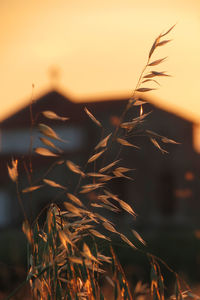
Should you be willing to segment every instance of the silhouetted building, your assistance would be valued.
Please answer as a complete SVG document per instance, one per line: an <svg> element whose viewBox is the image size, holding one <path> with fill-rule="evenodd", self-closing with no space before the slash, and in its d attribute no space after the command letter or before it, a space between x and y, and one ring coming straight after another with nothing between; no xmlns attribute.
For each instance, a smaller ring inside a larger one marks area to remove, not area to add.
<svg viewBox="0 0 200 300"><path fill-rule="evenodd" d="M8 178L7 166L11 161L12 157L19 160L19 188L23 189L29 186L31 181L33 185L43 184L42 188L32 193L22 194L22 198L25 208L30 216L35 217L40 210L51 201L56 201L61 205L65 198L65 193L44 184L43 178L51 179L66 187L73 192L78 181L78 176L69 171L65 163L66 160L70 160L79 165L84 166L97 143L117 127L119 123L121 114L127 103L127 99L117 99L80 103L73 102L56 91L52 91L27 106L8 118L1 123L0 160L1 164L0 175L0 226L12 225L21 222L22 217L13 182ZM119 165L135 169L127 175L133 177L134 181L128 181L123 178L112 179L108 184L111 189L133 207L138 215L136 225L151 228L159 226L190 226L191 228L200 226L198 214L200 208L199 199L200 191L198 181L200 166L200 158L193 148L193 123L176 115L149 104L143 105L144 113L152 111L146 118L141 126L134 131L132 136L127 137L128 141L141 148L123 147L120 153L123 158ZM38 131L38 123L43 123L51 127L65 142L53 140L54 145L64 151L45 146L39 138L43 136ZM98 160L96 164L97 168L118 159L117 145L115 145L103 160ZM45 147L55 153L60 153L60 157L41 156L35 153L34 148ZM61 116L70 118L66 121L52 120L45 117L41 112L50 110ZM98 127L85 113L84 107L88 108L102 124L105 129L102 136L102 128ZM157 132L160 136L154 136L156 141L170 153L164 155L150 140L153 136L151 132ZM134 106L127 113L127 119L139 116L139 106ZM162 140L161 135L176 141L181 145L166 143L167 140ZM132 222L131 218L122 215L125 224ZM95 192L89 195L89 202L95 201ZM145 128L151 131L145 131L146 137L143 132Z"/></svg>

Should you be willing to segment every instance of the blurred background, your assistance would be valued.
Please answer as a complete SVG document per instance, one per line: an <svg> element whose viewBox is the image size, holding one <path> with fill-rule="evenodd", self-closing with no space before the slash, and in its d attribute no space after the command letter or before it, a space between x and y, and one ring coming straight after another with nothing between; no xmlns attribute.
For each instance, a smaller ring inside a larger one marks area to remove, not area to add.
<svg viewBox="0 0 200 300"><path fill-rule="evenodd" d="M2 298L26 277L26 241L21 229L23 217L18 202L15 186L8 177L7 167L13 157L19 159L20 189L28 187L27 169L30 165L30 156L33 164L33 179L42 178L50 164L54 163L54 159L45 157L41 158L30 152L30 129L32 125L33 148L42 146L36 124L45 121L63 138L71 142L66 144L59 143L55 144L64 150L64 157L82 165L88 160L88 155L99 140L100 132L82 110L86 107L104 124L108 133L116 127L126 102L130 97L148 57L149 50L156 37L176 23L175 29L166 37L173 40L156 51L152 60L168 57L156 70L164 71L173 76L159 79L161 86L147 96L140 94L141 99L148 100L149 104L144 105L144 112L152 111L145 124L146 128L176 141L181 144L170 144L163 147L170 153L163 155L146 137L136 136L131 139L133 143L140 146L140 150L125 150L122 154L124 158L124 165L135 169L132 175L135 181L128 183L122 180L113 182L110 187L122 198L132 205L138 215L136 222L124 215L119 215L121 228L125 233L131 225L147 240L148 250L164 259L171 267L177 271L197 289L200 278L200 220L199 216L200 174L200 111L199 94L200 42L198 38L200 31L200 2L195 0L188 1L170 0L164 3L156 0L128 1L103 1L77 1L48 0L40 1L11 0L0 2L0 37L1 41L0 58L1 71L0 78L1 85L0 94L1 103L0 120L0 159L1 163L0 176L0 287ZM127 269L131 282L148 281L148 262L139 254L128 253L126 248L115 245ZM32 195L22 195L22 200L31 219L57 196L52 189L46 187ZM48 174L48 179L52 179L64 185L68 184L66 179L71 175L64 166L60 165ZM71 119L66 123L45 120L40 113L43 110L50 110ZM133 116L139 116L139 107L134 107ZM69 184L72 188L75 183L73 176ZM56 202L62 203L63 199L61 196ZM167 272L169 284L172 280ZM96 195L91 194L90 202Z"/></svg>

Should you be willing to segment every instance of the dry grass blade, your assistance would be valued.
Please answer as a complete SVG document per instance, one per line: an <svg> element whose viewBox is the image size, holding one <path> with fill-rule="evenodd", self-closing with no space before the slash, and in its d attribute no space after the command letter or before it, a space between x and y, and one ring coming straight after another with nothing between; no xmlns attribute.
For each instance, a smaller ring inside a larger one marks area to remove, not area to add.
<svg viewBox="0 0 200 300"><path fill-rule="evenodd" d="M162 136L150 130L146 130L146 133L150 135L150 136L157 137L161 138Z"/></svg>
<svg viewBox="0 0 200 300"><path fill-rule="evenodd" d="M89 117L94 123L100 127L102 127L102 125L94 116L85 106L84 110Z"/></svg>
<svg viewBox="0 0 200 300"><path fill-rule="evenodd" d="M138 119L137 121L125 122L120 125L120 127L129 130L127 131L133 130L139 121Z"/></svg>
<svg viewBox="0 0 200 300"><path fill-rule="evenodd" d="M133 122L137 122L142 120L146 118L147 116L151 114L151 110L150 112L143 114L136 118L132 119Z"/></svg>
<svg viewBox="0 0 200 300"><path fill-rule="evenodd" d="M159 59L152 62L147 65L149 66L153 66L157 65L161 63L165 60L166 60L167 57L164 58L160 59Z"/></svg>
<svg viewBox="0 0 200 300"><path fill-rule="evenodd" d="M154 90L157 90L154 88L139 88L135 91L142 92L146 92ZM145 78L145 77L144 76L144 78Z"/></svg>
<svg viewBox="0 0 200 300"><path fill-rule="evenodd" d="M161 46L167 43L168 41L169 40L160 42L160 39L164 36L168 34L174 27L176 24L172 26L168 31L163 34L159 35L155 40L150 50L149 55L149 59L150 59L153 53L156 48L156 47Z"/></svg>
<svg viewBox="0 0 200 300"><path fill-rule="evenodd" d="M82 210L81 209L76 207L70 203L66 202L64 202L64 205L65 207L68 211L73 213L78 216L82 216Z"/></svg>
<svg viewBox="0 0 200 300"><path fill-rule="evenodd" d="M83 177L85 177L86 176L83 171L81 171L79 166L73 163L72 161L68 160L67 159L66 164L71 171L75 173L79 174Z"/></svg>
<svg viewBox="0 0 200 300"><path fill-rule="evenodd" d="M85 256L94 261L98 263L100 263L92 254L87 244L85 242L83 245L83 252L84 256Z"/></svg>
<svg viewBox="0 0 200 300"><path fill-rule="evenodd" d="M102 224L104 227L106 229L111 232L116 233L118 233L114 227L114 226L107 222L103 222Z"/></svg>
<svg viewBox="0 0 200 300"><path fill-rule="evenodd" d="M117 212L121 212L120 211L117 207L113 207L113 205L102 204L102 208L103 206L104 208L117 213Z"/></svg>
<svg viewBox="0 0 200 300"><path fill-rule="evenodd" d="M142 77L145 79L146 77L147 79L155 77L157 75L155 75L151 72L146 75Z"/></svg>
<svg viewBox="0 0 200 300"><path fill-rule="evenodd" d="M139 233L132 229L132 231L135 237L144 245L146 245L146 243L139 234Z"/></svg>
<svg viewBox="0 0 200 300"><path fill-rule="evenodd" d="M60 138L52 128L42 123L41 123L37 126L39 127L39 131L46 136L47 136L53 139L63 142L66 142Z"/></svg>
<svg viewBox="0 0 200 300"><path fill-rule="evenodd" d="M100 195L99 194L97 198L102 201L103 201L103 202L109 198L109 196L104 194Z"/></svg>
<svg viewBox="0 0 200 300"><path fill-rule="evenodd" d="M82 186L82 191L81 189L80 193L87 193L97 189L103 186L105 184L103 183L97 183L95 184L89 184Z"/></svg>
<svg viewBox="0 0 200 300"><path fill-rule="evenodd" d="M149 82L154 82L160 86L159 82L153 79L147 79L143 81L142 82L142 83Z"/></svg>
<svg viewBox="0 0 200 300"><path fill-rule="evenodd" d="M22 193L25 193L32 192L42 187L44 185L40 185L36 186L31 186L22 190Z"/></svg>
<svg viewBox="0 0 200 300"><path fill-rule="evenodd" d="M176 142L176 141L160 135L152 131L148 130L146 130L147 134L151 136L152 137L158 138L164 143L179 144L181 143Z"/></svg>
<svg viewBox="0 0 200 300"><path fill-rule="evenodd" d="M41 140L44 145L54 148L56 150L61 153L63 152L59 147L55 146L53 142L52 142L46 138L42 137L38 138Z"/></svg>
<svg viewBox="0 0 200 300"><path fill-rule="evenodd" d="M156 147L164 154L165 153L169 153L167 151L161 148L161 147L155 138L150 138L151 141L155 146Z"/></svg>
<svg viewBox="0 0 200 300"><path fill-rule="evenodd" d="M100 141L95 148L95 150L99 149L101 147L106 147L107 145L107 143L109 139L112 134L111 132L110 134Z"/></svg>
<svg viewBox="0 0 200 300"><path fill-rule="evenodd" d="M97 258L102 261L104 261L108 263L111 263L112 262L112 258L101 254L101 253L98 252L97 254Z"/></svg>
<svg viewBox="0 0 200 300"><path fill-rule="evenodd" d="M115 195L112 193L106 190L104 190L105 194L110 198L116 200L114 201L119 201L120 200L117 195Z"/></svg>
<svg viewBox="0 0 200 300"><path fill-rule="evenodd" d="M133 169L123 167L119 167L114 170L117 171L118 171L122 173L127 172L133 170Z"/></svg>
<svg viewBox="0 0 200 300"><path fill-rule="evenodd" d="M59 237L64 247L68 250L68 245L66 244L71 244L69 245L74 246L68 235L63 231L59 231L59 233L58 231Z"/></svg>
<svg viewBox="0 0 200 300"><path fill-rule="evenodd" d="M165 138L167 137L162 137L161 140L163 143L167 143L176 144L181 144L171 139Z"/></svg>
<svg viewBox="0 0 200 300"><path fill-rule="evenodd" d="M56 157L59 155L57 154L56 154L51 151L47 149L42 147L39 147L35 149L35 151L36 153L41 155L44 156L49 156Z"/></svg>
<svg viewBox="0 0 200 300"><path fill-rule="evenodd" d="M148 103L146 101L140 100L135 100L137 101L133 102L133 106L138 106Z"/></svg>
<svg viewBox="0 0 200 300"><path fill-rule="evenodd" d="M83 205L81 201L80 202L79 198L74 195L70 193L67 193L68 198L75 203L82 207L83 207Z"/></svg>
<svg viewBox="0 0 200 300"><path fill-rule="evenodd" d="M10 168L7 164L8 172L9 176L13 182L16 182L18 177L18 172L17 168L18 164L18 160L16 160L12 159L11 163L11 167Z"/></svg>
<svg viewBox="0 0 200 300"><path fill-rule="evenodd" d="M104 235L100 233L96 230L92 229L90 229L89 232L93 235L97 237L103 239L111 241L110 240L110 239Z"/></svg>
<svg viewBox="0 0 200 300"><path fill-rule="evenodd" d="M108 223L109 222L110 224L110 221L109 221L104 217L101 215L97 213L95 213L96 220L97 219L103 221L103 222Z"/></svg>
<svg viewBox="0 0 200 300"><path fill-rule="evenodd" d="M172 40L165 40L160 42L156 45L159 46L163 46L171 41Z"/></svg>
<svg viewBox="0 0 200 300"><path fill-rule="evenodd" d="M50 111L46 110L48 111L43 111L42 113L46 118L51 119L65 121L70 119L68 117L64 117L57 115L55 112L51 111Z"/></svg>
<svg viewBox="0 0 200 300"><path fill-rule="evenodd" d="M100 169L99 172L102 173L108 170L117 164L120 160L117 160L115 161Z"/></svg>
<svg viewBox="0 0 200 300"><path fill-rule="evenodd" d="M107 272L106 271L100 268L98 267L100 266L95 266L94 263L91 262L91 260L87 260L87 259L83 262L85 262L86 267L94 272L103 273ZM86 296L87 298L81 298L81 300L84 299L82 300L87 300L88 298L88 293L87 291L85 294L84 292L84 296ZM96 298L93 297L89 299L91 299L92 300ZM90 292L89 292L90 295L92 293Z"/></svg>
<svg viewBox="0 0 200 300"><path fill-rule="evenodd" d="M162 72L152 71L152 74L156 76L165 76L169 77L171 75L169 75L164 72Z"/></svg>
<svg viewBox="0 0 200 300"><path fill-rule="evenodd" d="M22 230L26 236L30 244L32 244L33 240L33 233L29 224L28 221L24 221L22 225Z"/></svg>
<svg viewBox="0 0 200 300"><path fill-rule="evenodd" d="M105 177L98 178L98 182L106 182L111 180L112 178L113 180L113 176L105 175L103 176Z"/></svg>
<svg viewBox="0 0 200 300"><path fill-rule="evenodd" d="M67 258L71 261L70 262L78 264L82 264L83 263L83 259L79 257L74 257L71 256Z"/></svg>
<svg viewBox="0 0 200 300"><path fill-rule="evenodd" d="M126 140L121 138L117 138L117 140L116 138L117 142L124 146L133 147L139 149L139 147L130 143Z"/></svg>
<svg viewBox="0 0 200 300"><path fill-rule="evenodd" d="M122 240L124 240L124 242L125 242L134 249L137 249L136 246L133 245L133 244L124 234L120 233L119 234Z"/></svg>
<svg viewBox="0 0 200 300"><path fill-rule="evenodd" d="M125 201L119 199L117 200L121 207L126 211L135 217L136 217L136 214L133 210L130 205L125 202Z"/></svg>
<svg viewBox="0 0 200 300"><path fill-rule="evenodd" d="M101 183L93 183L95 184L91 184L83 185L82 187L83 189L92 188L98 188L104 185Z"/></svg>
<svg viewBox="0 0 200 300"><path fill-rule="evenodd" d="M104 206L101 204L93 203L90 204L92 207L101 208Z"/></svg>
<svg viewBox="0 0 200 300"><path fill-rule="evenodd" d="M97 197L99 198L97 199L101 199L102 202L110 207L112 207L115 211L119 212L121 210L119 208L115 206L115 205L105 198L102 197L102 198ZM105 195L101 195L99 196L103 196Z"/></svg>
<svg viewBox="0 0 200 300"><path fill-rule="evenodd" d="M168 34L176 25L175 23L172 27L163 34L161 34L161 38L162 37Z"/></svg>
<svg viewBox="0 0 200 300"><path fill-rule="evenodd" d="M113 173L114 176L118 178L121 177L131 180L134 180L130 177L129 177L118 171L114 170Z"/></svg>
<svg viewBox="0 0 200 300"><path fill-rule="evenodd" d="M106 175L99 173L87 173L87 175L91 177L95 177L99 178L100 177L101 178L106 176Z"/></svg>
<svg viewBox="0 0 200 300"><path fill-rule="evenodd" d="M103 150L95 154L89 158L88 163L90 163L96 160L104 153L106 149L104 150Z"/></svg>
<svg viewBox="0 0 200 300"><path fill-rule="evenodd" d="M55 188L60 188L66 190L66 187L63 186L57 183L52 180L47 179L43 179L44 182L48 185Z"/></svg>
<svg viewBox="0 0 200 300"><path fill-rule="evenodd" d="M52 227L53 215L51 210L50 209L47 213L47 222L49 234L52 230Z"/></svg>
<svg viewBox="0 0 200 300"><path fill-rule="evenodd" d="M160 34L155 40L150 50L149 55L149 59L150 59L153 53L156 48L158 43L159 43L161 36Z"/></svg>
<svg viewBox="0 0 200 300"><path fill-rule="evenodd" d="M133 130L139 123L143 122L144 119L150 114L152 113L150 112L146 113L140 114L140 116L133 119L132 120L131 122L125 122L120 125L120 127L125 129L129 131Z"/></svg>

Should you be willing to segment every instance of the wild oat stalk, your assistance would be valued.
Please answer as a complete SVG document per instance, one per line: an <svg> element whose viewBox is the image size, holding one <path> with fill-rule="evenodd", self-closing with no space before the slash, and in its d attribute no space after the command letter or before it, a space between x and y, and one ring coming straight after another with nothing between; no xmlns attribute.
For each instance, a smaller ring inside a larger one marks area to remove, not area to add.
<svg viewBox="0 0 200 300"><path fill-rule="evenodd" d="M53 165L41 180L24 189L21 193L28 193L41 188L44 184L63 191L65 198L64 204L65 209L61 209L55 204L51 204L48 209L46 221L42 228L38 223L39 216L31 226L27 220L23 223L23 230L27 237L31 251L29 272L27 277L27 281L31 287L33 299L68 299L92 300L105 298L98 280L102 277L106 279L110 285L114 299L131 299L141 292L148 292L147 287L141 284L136 286L135 292L131 291L124 272L111 245L111 236L116 235L125 242L127 246L142 252L123 234L118 231L112 222L97 212L98 208L103 208L116 213L124 211L135 218L136 214L131 206L110 191L107 183L116 178L123 178L132 179L127 174L132 170L121 165L120 149L124 147L139 148L128 140L137 129L138 125L142 125L149 113L143 114L143 105L147 102L139 99L139 93L145 93L155 89L146 86L147 83L159 83L154 79L168 75L164 72L159 72L151 69L163 62L165 58L152 61L152 55L157 48L166 44L171 40L162 40L175 27L173 26L167 31L156 38L150 50L146 64L140 75L135 89L124 110L121 115L119 122L115 130L104 136L105 129L100 121L85 107L85 112L88 116L98 127L102 128L102 137L95 147L94 151L88 159L84 168L69 160L65 161L62 151L51 140L57 140L62 141L55 131L45 124L38 124L39 130L43 136L39 139L43 142L44 147L36 148L35 152L40 155L56 157ZM150 293L154 299L164 300L165 289L163 277L158 262L165 263L150 253L145 252L151 264L151 276ZM51 168L64 163L68 169L79 177L75 191L68 191L65 186L46 178ZM172 140L150 131L145 131L147 135L155 146L160 149L162 153L167 152L158 143L177 143ZM106 156L114 144L118 144L119 150L115 160L106 162ZM54 111L44 111L40 113L47 118L59 120L65 122L69 118L58 116ZM125 120L128 110L136 106L140 106L140 116ZM183 293L178 275L174 272L176 279L176 299L182 299ZM100 251L98 240L102 240L109 245L110 250L106 255ZM9 173L12 180L16 181L17 166L13 160L13 165L9 169ZM87 202L87 195L91 192L95 192L96 201ZM146 243L137 232L132 230L133 235L142 243ZM111 276L107 272L110 265L112 269ZM90 170L93 164L93 171Z"/></svg>

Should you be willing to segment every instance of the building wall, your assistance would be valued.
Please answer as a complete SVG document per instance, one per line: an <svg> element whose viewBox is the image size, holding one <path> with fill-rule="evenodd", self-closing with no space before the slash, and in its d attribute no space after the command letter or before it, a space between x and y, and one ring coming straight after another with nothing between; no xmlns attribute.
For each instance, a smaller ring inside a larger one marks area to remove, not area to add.
<svg viewBox="0 0 200 300"><path fill-rule="evenodd" d="M138 226L157 228L158 224L168 226L174 224L178 226L200 226L200 222L198 218L199 202L199 189L198 180L200 159L198 155L194 152L192 144L193 132L193 124L177 116L147 104L144 108L144 113L152 111L143 124L144 128L181 143L179 145L160 143L169 153L163 155L151 142L148 135L146 137L140 130L128 140L135 145L140 146L139 150L134 148L124 147L121 152L123 159L122 165L134 169L130 174L134 180L128 183L124 180L114 180L108 184L122 198L133 206L138 214L137 222ZM39 122L47 122L66 143L56 141L54 145L64 149L63 160L69 159L80 165L85 165L89 154L102 137L101 129L95 123L90 120L83 110L86 105L106 129L103 136L107 135L114 129L125 106L125 101L119 101L99 103L87 103L78 105L71 103L63 102L60 108L58 104L58 95L52 94L37 101L33 109L37 118L32 132L33 136L33 147L41 147L40 135L35 124ZM12 156L19 159L20 165L20 185L22 189L29 185L25 166L29 166L30 122L27 116L29 109L25 108L17 114L1 124L1 154L0 159L3 166L0 173L0 210L5 213L0 214L0 226L21 222L22 218L17 200L14 184L11 183L7 175L7 164ZM31 195L23 195L23 200L31 217L30 206L34 217L47 203L56 199L61 205L65 198L63 194L57 197L54 189L50 187L45 187ZM44 177L74 189L77 181L77 176L68 171L65 163ZM44 176L48 166L54 162L54 158L41 157L33 154L33 176L35 180L40 176ZM70 121L65 124L44 119L39 112L45 109L55 109L58 114L71 117ZM119 145L115 144L110 154L106 159L107 163L113 161L117 156ZM127 115L128 120L139 115L139 107L134 107ZM122 218L124 223L132 223L132 219L123 214ZM55 107L55 98L57 103Z"/></svg>

